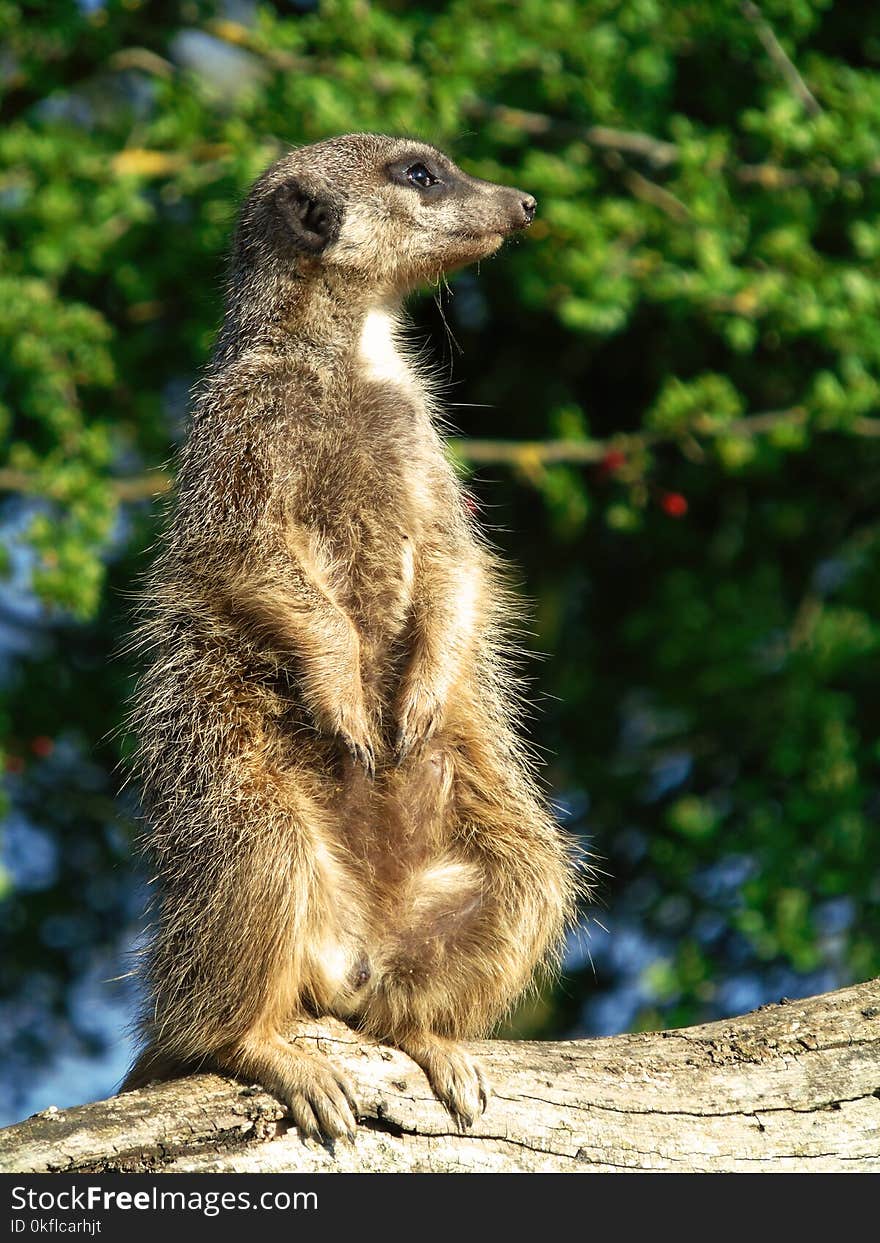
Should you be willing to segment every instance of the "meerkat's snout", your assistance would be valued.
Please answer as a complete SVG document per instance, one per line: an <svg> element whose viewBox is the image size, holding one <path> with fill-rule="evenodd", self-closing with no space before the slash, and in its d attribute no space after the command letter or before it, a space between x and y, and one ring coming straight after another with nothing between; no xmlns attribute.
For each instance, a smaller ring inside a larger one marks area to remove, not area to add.
<svg viewBox="0 0 880 1243"><path fill-rule="evenodd" d="M491 183L477 182L475 178L475 198L473 208L476 216L482 223L486 234L499 233L504 237L529 227L534 220L537 208L537 201L533 196L517 188L495 185ZM487 193L492 205L488 211L480 200Z"/></svg>
<svg viewBox="0 0 880 1243"><path fill-rule="evenodd" d="M515 189L505 192L509 198L510 230L515 231L529 227L533 221L537 210L537 201L534 197L519 190Z"/></svg>

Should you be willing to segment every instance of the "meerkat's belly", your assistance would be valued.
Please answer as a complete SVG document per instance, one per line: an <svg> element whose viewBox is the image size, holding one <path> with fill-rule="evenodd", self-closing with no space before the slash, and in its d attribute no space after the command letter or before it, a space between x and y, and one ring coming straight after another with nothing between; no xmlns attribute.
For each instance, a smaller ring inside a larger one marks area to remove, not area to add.
<svg viewBox="0 0 880 1243"><path fill-rule="evenodd" d="M345 838L354 873L359 877L358 904L339 913L333 932L316 945L315 960L326 990L328 1011L345 1020L368 1013L374 998L382 994L387 978L423 970L440 944L479 914L483 899L484 874L478 859L470 856L451 830L454 820L454 765L442 735L403 768L385 771L369 789L355 779L360 789L347 804L338 806L340 831Z"/></svg>
<svg viewBox="0 0 880 1243"><path fill-rule="evenodd" d="M342 937L321 945L315 958L324 989L322 1009L346 1021L367 1015L377 995L381 996L389 979L420 979L437 958L438 950L479 918L483 900L483 875L478 863L450 852L431 860L412 871L398 889L395 903L387 905L388 917L381 928L374 928L358 945Z"/></svg>

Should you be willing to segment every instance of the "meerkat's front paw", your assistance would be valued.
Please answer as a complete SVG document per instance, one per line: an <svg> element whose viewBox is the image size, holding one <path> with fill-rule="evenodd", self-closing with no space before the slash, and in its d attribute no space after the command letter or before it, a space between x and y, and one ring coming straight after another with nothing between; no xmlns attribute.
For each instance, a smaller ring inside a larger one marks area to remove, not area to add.
<svg viewBox="0 0 880 1243"><path fill-rule="evenodd" d="M340 736L353 760L364 769L368 777L372 780L375 776L376 765L375 750L372 743L368 740L359 740L341 731Z"/></svg>
<svg viewBox="0 0 880 1243"><path fill-rule="evenodd" d="M447 1109L460 1130L469 1129L486 1108L492 1090L479 1063L462 1048L453 1042L434 1035L423 1035L400 1042L399 1047L422 1068L436 1096Z"/></svg>
<svg viewBox="0 0 880 1243"><path fill-rule="evenodd" d="M334 722L334 731L343 743L355 762L361 765L371 780L375 776L376 766L376 749L365 713L343 709L336 714Z"/></svg>
<svg viewBox="0 0 880 1243"><path fill-rule="evenodd" d="M397 763L401 763L414 751L420 750L431 738L441 723L442 713L442 706L437 696L427 691L422 686L415 686L407 693L402 703L398 719L398 728L395 743Z"/></svg>

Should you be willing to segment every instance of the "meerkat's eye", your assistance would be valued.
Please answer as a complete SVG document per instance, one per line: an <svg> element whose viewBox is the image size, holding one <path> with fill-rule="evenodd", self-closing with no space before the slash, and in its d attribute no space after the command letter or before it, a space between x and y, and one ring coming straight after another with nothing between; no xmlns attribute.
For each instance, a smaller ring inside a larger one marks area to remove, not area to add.
<svg viewBox="0 0 880 1243"><path fill-rule="evenodd" d="M415 163L406 169L406 176L409 181L420 188L426 189L439 183L438 178L434 177L426 166L422 163Z"/></svg>

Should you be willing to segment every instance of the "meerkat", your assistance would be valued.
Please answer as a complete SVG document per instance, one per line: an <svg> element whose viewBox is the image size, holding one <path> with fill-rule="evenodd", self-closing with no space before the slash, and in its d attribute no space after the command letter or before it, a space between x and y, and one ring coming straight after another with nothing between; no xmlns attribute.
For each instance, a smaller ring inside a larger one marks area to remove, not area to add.
<svg viewBox="0 0 880 1243"><path fill-rule="evenodd" d="M293 150L258 179L243 205L234 240L225 317L178 462L176 495L142 599L140 637L146 656L131 715L156 894L144 969L143 1048L121 1090L200 1069L215 1069L263 1086L284 1102L305 1137L353 1137L359 1108L350 1081L327 1059L285 1039L297 1019L331 1014L414 1058L459 1125L469 1126L486 1105L489 1089L481 1069L458 1042L488 1034L559 950L578 887L571 851L536 784L530 754L517 733L518 700L508 638L516 607L502 568L477 526L445 451L430 381L401 346L401 304L407 292L495 252L507 236L530 225L537 203L525 192L468 176L435 147L410 139L356 133Z"/></svg>

